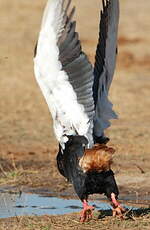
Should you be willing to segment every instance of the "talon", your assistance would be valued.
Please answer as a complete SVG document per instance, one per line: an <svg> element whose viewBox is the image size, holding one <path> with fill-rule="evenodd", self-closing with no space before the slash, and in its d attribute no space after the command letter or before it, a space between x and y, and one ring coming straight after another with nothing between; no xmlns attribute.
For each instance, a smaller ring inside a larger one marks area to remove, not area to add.
<svg viewBox="0 0 150 230"><path fill-rule="evenodd" d="M80 222L85 222L91 220L89 219L93 219L92 218L94 207L93 206L89 206L87 201L85 199L83 202L83 210L81 212L80 218Z"/></svg>
<svg viewBox="0 0 150 230"><path fill-rule="evenodd" d="M124 219L123 213L125 212L125 209L121 206L117 200L116 201L115 195L113 192L111 195L111 199L113 207L113 217L119 216L121 219Z"/></svg>
<svg viewBox="0 0 150 230"><path fill-rule="evenodd" d="M122 219L124 219L123 212L124 214L125 210L123 207L119 206L113 209L113 217L116 217L117 216L121 218Z"/></svg>

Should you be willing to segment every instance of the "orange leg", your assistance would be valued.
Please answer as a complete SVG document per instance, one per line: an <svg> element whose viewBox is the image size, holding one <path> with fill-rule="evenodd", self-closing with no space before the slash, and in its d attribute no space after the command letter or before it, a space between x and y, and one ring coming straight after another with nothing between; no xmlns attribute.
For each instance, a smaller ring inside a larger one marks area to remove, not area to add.
<svg viewBox="0 0 150 230"><path fill-rule="evenodd" d="M82 222L88 221L88 220L92 219L92 215L93 213L94 207L89 205L88 204L87 200L83 200L83 210L81 211L80 220Z"/></svg>
<svg viewBox="0 0 150 230"><path fill-rule="evenodd" d="M111 193L111 200L113 207L113 217L118 216L122 219L123 219L123 214L125 211L125 210L119 203L116 199L116 198L114 193Z"/></svg>

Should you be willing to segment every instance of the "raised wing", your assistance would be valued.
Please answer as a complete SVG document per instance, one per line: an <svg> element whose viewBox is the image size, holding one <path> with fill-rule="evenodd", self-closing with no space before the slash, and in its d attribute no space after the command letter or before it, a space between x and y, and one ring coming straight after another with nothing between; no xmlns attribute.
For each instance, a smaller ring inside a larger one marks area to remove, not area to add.
<svg viewBox="0 0 150 230"><path fill-rule="evenodd" d="M89 145L92 145L92 136L93 124L94 106L93 93L92 89L93 83L93 69L86 56L82 51L78 35L75 31L76 23L72 19L75 9L73 8L69 14L68 12L71 1L57 0L49 0L45 9L40 33L37 45L34 63L35 75L53 117L55 134L62 146L67 140L67 135L75 135L77 134L86 136L89 141Z"/></svg>
<svg viewBox="0 0 150 230"><path fill-rule="evenodd" d="M116 114L112 109L112 103L108 99L108 92L112 81L115 68L116 61L117 47L118 21L119 23L119 0L102 0L103 4L103 11L101 11L100 30L99 35L99 39L96 52L94 72L94 81L93 90L95 106L96 111L94 121L94 135L99 136L103 135L103 130L110 126L109 120L117 118Z"/></svg>

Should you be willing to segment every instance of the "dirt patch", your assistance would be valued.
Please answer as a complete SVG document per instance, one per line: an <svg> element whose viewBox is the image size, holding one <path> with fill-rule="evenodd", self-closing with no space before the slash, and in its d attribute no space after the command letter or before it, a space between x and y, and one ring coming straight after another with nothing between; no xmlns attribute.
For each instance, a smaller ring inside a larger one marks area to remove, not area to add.
<svg viewBox="0 0 150 230"><path fill-rule="evenodd" d="M97 212L94 217L92 221L85 223L81 224L78 219L79 214L77 213L67 215L59 216L53 216L31 217L24 217L10 218L6 220L0 220L0 230L9 229L15 230L18 229L30 230L34 229L39 230L63 229L67 230L72 229L87 230L96 229L109 230L107 229L122 230L138 230L145 229L149 230L149 226L150 222L149 214L137 215L132 214L128 216L126 220L121 221L120 219L112 219L112 217L109 217L110 213L105 213L105 214Z"/></svg>
<svg viewBox="0 0 150 230"><path fill-rule="evenodd" d="M122 51L124 52L120 53L118 60L118 65L122 67L123 68L135 68L140 69L142 65L142 68L146 68L148 72L149 69L150 71L150 55L145 55L145 56L141 58L137 58L134 54L134 53L127 51Z"/></svg>
<svg viewBox="0 0 150 230"><path fill-rule="evenodd" d="M124 45L135 44L136 46L137 43L144 42L142 39L138 38L129 38L121 36L120 36L118 40L118 45L120 46Z"/></svg>

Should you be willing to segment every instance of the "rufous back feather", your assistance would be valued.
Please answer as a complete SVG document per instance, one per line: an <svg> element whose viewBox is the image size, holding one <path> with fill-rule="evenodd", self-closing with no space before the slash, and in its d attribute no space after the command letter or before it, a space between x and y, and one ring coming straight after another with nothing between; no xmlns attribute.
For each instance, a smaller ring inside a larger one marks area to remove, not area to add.
<svg viewBox="0 0 150 230"><path fill-rule="evenodd" d="M80 159L79 164L81 168L82 168L84 172L91 171L105 171L109 170L111 165L113 161L113 155L115 151L112 147L108 147L105 145L100 144L96 144L92 149L89 149L85 150L85 152L82 158Z"/></svg>

